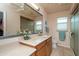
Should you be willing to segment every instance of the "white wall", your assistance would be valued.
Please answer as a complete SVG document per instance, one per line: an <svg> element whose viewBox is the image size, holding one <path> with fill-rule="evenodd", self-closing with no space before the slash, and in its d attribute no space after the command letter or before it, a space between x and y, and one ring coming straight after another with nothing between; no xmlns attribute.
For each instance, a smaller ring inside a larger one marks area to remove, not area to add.
<svg viewBox="0 0 79 59"><path fill-rule="evenodd" d="M53 13L48 15L48 22L50 33L51 35L53 33L54 36L53 37L57 38L52 40L55 41L57 41L58 44L62 46L69 47L70 47L70 39L69 35L70 29L70 19L68 19L68 32L66 33L66 37L65 41L61 41L59 40L59 36L57 30L56 31L57 26L56 21L57 23L57 19L55 18L59 17L66 16L70 18L70 14L69 13L71 12L67 11L63 11L61 12Z"/></svg>

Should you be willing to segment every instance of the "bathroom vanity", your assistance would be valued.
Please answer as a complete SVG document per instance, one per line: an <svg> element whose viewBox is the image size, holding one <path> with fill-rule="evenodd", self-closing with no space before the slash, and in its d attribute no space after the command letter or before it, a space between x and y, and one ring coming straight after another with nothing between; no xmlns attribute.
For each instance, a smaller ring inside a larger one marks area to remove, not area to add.
<svg viewBox="0 0 79 59"><path fill-rule="evenodd" d="M5 39L1 40L0 41L0 56L49 56L51 54L52 50L52 37L50 35L46 36L48 35L39 36L35 35L35 37L32 35L31 39L28 40L24 40L22 36L10 38Z"/></svg>
<svg viewBox="0 0 79 59"><path fill-rule="evenodd" d="M52 50L52 38L49 34L48 36L46 35L42 36L39 36L35 38L27 40L20 39L19 42L24 45L32 47L36 49L36 51L31 55L34 56L49 56L51 54Z"/></svg>

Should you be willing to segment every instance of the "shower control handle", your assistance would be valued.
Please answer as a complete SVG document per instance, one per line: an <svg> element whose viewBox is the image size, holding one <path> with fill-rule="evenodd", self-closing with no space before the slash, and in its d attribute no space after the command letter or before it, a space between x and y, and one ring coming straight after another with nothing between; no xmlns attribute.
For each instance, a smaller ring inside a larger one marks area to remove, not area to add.
<svg viewBox="0 0 79 59"><path fill-rule="evenodd" d="M71 35L72 36L76 34L72 32Z"/></svg>

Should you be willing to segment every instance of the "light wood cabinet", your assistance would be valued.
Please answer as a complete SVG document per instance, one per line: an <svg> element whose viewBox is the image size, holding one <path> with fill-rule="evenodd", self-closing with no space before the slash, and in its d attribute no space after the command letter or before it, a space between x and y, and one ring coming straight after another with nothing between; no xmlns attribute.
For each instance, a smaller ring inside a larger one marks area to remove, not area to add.
<svg viewBox="0 0 79 59"><path fill-rule="evenodd" d="M46 45L46 41L45 41L41 43L34 47L38 50L39 50Z"/></svg>
<svg viewBox="0 0 79 59"><path fill-rule="evenodd" d="M47 41L47 46L46 44L47 48L46 47L47 50L47 55L50 55L52 51L52 38L50 37Z"/></svg>
<svg viewBox="0 0 79 59"><path fill-rule="evenodd" d="M41 49L36 52L36 56L46 56L47 52L46 54L46 46L42 47Z"/></svg>
<svg viewBox="0 0 79 59"><path fill-rule="evenodd" d="M36 52L32 53L31 57L32 56L36 56Z"/></svg>
<svg viewBox="0 0 79 59"><path fill-rule="evenodd" d="M36 54L36 56L49 56L51 54L52 50L52 37L49 38L35 47L37 49Z"/></svg>
<svg viewBox="0 0 79 59"><path fill-rule="evenodd" d="M36 51L30 56L49 56L51 54L52 50L52 37L49 37L49 38L35 46L31 45L28 45L27 43L27 45L36 49ZM22 44L26 45L26 44L19 42Z"/></svg>

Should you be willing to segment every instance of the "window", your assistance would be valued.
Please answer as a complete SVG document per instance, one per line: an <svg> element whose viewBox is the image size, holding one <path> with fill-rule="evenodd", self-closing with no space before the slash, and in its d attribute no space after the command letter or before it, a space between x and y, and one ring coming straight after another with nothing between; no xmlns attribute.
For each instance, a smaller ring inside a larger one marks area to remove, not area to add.
<svg viewBox="0 0 79 59"><path fill-rule="evenodd" d="M67 31L67 17L61 17L57 18L57 30L60 31Z"/></svg>
<svg viewBox="0 0 79 59"><path fill-rule="evenodd" d="M42 22L40 21L36 21L35 24L35 32L37 33L41 31L42 29Z"/></svg>

